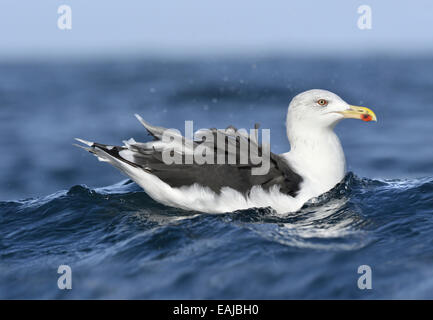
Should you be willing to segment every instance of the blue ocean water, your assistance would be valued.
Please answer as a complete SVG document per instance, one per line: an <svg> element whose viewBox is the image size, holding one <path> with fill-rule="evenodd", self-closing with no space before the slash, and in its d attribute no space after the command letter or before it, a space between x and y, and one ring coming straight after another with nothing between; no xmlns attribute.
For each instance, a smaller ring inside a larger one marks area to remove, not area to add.
<svg viewBox="0 0 433 320"><path fill-rule="evenodd" d="M381 56L365 58L309 58L281 57L193 59L178 60L146 59L94 61L8 62L0 63L0 171L0 298L156 298L160 299L235 298L281 299L292 298L433 298L433 57L402 58ZM377 113L378 124L346 119L337 127L347 158L349 172L344 181L328 193L306 204L300 211L280 216L265 208L213 215L166 207L150 199L139 187L112 168L72 145L74 136L116 145L131 137L141 142L150 138L132 115L137 112L150 123L183 130L184 120L193 120L195 128L209 127L226 128L230 123L239 128L252 128L257 121L264 128L271 128L272 151L279 153L289 149L284 126L287 104L296 93L313 88L332 90L351 104L368 106ZM59 290L57 269L60 264L70 265L73 276L73 290ZM359 265L369 265L372 271L372 290L360 290L357 285Z"/></svg>

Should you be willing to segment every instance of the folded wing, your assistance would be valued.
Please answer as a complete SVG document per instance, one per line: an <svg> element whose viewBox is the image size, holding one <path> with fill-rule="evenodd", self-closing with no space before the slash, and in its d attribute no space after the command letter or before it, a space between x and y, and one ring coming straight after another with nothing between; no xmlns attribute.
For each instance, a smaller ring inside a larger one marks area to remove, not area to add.
<svg viewBox="0 0 433 320"><path fill-rule="evenodd" d="M302 177L292 169L285 159L274 153L270 153L269 170L265 175L252 175L252 169L260 165L251 158L262 155L262 146L257 143L257 136L248 134L231 126L225 130L207 129L197 132L202 136L212 136L214 139L207 139L190 141L179 135L178 144L164 142L163 136L167 129L151 125L137 115L138 119L155 140L143 144L132 139L125 141L123 146L113 146L85 141L81 139L76 139L87 145L84 149L94 154L102 161L107 161L128 174L126 168L130 166L141 169L154 175L172 187L177 188L197 184L209 188L219 194L222 188L229 187L246 195L253 186L260 186L266 190L275 186L283 193L295 197L302 181ZM200 152L213 155L213 163L199 164L195 162L187 164L185 160L189 153L193 153L199 149L200 147ZM163 151L167 152L169 147L171 152L176 152L182 160L180 164L173 163L168 165L163 159ZM218 139L223 139L223 143L218 143ZM223 164L218 164L223 156ZM246 150L245 145L249 146Z"/></svg>

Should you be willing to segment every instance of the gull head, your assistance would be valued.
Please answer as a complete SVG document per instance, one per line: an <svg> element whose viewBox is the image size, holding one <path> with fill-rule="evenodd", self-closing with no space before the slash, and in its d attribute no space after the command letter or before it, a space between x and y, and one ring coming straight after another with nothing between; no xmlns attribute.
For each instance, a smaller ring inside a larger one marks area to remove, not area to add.
<svg viewBox="0 0 433 320"><path fill-rule="evenodd" d="M325 128L329 128L333 129L340 120L347 118L359 119L365 121L378 121L373 111L365 107L351 105L347 103L337 95L327 90L313 89L301 93L293 98L289 106L287 120L288 126L297 126L299 125L313 129L314 128L320 129Z"/></svg>

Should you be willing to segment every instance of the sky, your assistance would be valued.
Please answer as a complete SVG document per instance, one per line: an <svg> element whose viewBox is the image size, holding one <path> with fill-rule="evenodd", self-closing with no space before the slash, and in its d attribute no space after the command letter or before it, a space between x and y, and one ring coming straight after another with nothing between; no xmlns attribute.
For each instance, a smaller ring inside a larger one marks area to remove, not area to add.
<svg viewBox="0 0 433 320"><path fill-rule="evenodd" d="M396 1L384 0L359 1L347 0L329 0L325 1L309 0L296 1L288 0L106 0L1 0L0 5L0 57L26 57L43 56L49 57L133 54L156 55L234 54L275 53L282 52L292 54L357 54L381 52L418 53L433 53L433 0ZM60 30L56 24L60 15L57 11L60 5L70 5L72 12L72 30ZM372 29L359 30L357 23L360 15L357 11L360 5L369 5L372 11Z"/></svg>

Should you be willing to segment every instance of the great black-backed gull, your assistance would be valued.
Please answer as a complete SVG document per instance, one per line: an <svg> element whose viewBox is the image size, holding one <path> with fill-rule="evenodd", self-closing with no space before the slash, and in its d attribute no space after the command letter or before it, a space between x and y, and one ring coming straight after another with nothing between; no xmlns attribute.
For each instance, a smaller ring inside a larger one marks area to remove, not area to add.
<svg viewBox="0 0 433 320"><path fill-rule="evenodd" d="M196 141L181 137L177 144L173 144L173 139L168 142L164 137L167 129L150 125L137 115L138 119L153 137L154 141L139 143L132 139L125 141L123 146L113 146L76 139L88 146L83 148L97 156L99 160L108 162L124 173L144 189L147 194L155 200L167 205L184 209L212 213L220 213L255 207L270 207L279 213L293 212L300 209L305 202L330 190L345 177L345 156L339 139L333 129L338 122L345 118L353 118L368 121L376 121L376 115L368 108L349 105L337 95L325 90L313 89L299 94L293 98L289 105L286 122L287 134L291 147L289 152L281 154L269 153L267 171L263 174L252 174L258 165L252 158L251 150L257 150L255 155L264 154L264 146L258 143L257 138L231 126L225 130L208 129L208 133L216 139ZM185 159L199 149L201 155L213 153L214 163L186 163ZM163 157L167 151L180 157L182 163L167 163ZM222 147L217 142L217 137L223 136L222 152L224 163L217 162L216 156ZM243 142L247 142L249 149L242 148ZM235 157L228 161L231 152L235 152Z"/></svg>

